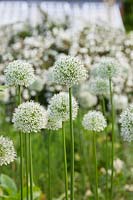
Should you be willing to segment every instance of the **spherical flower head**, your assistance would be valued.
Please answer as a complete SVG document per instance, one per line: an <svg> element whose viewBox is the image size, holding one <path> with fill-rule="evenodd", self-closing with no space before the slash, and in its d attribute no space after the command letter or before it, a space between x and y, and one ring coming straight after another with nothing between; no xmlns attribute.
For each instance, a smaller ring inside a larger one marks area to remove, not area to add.
<svg viewBox="0 0 133 200"><path fill-rule="evenodd" d="M117 76L117 75L119 72L119 65L116 61L115 59L108 57L110 58L102 58L100 62L99 61L98 65L96 65L92 71L92 75L106 79L111 79L116 76Z"/></svg>
<svg viewBox="0 0 133 200"><path fill-rule="evenodd" d="M97 102L97 97L86 91L81 91L79 94L79 103L82 108L91 108L92 106L96 106Z"/></svg>
<svg viewBox="0 0 133 200"><path fill-rule="evenodd" d="M53 72L54 81L58 84L66 85L66 86L70 87L86 79L87 77L87 72L85 68L82 63L78 60L78 58L73 57L69 56L65 56L56 61Z"/></svg>
<svg viewBox="0 0 133 200"><path fill-rule="evenodd" d="M105 96L109 95L109 84L108 80L99 78L95 78L97 79L90 80L89 83L89 89L92 94L97 95L103 95Z"/></svg>
<svg viewBox="0 0 133 200"><path fill-rule="evenodd" d="M124 111L123 111L120 117L121 131L121 136L122 136L124 141L129 141L130 143L133 139L133 104L132 104Z"/></svg>
<svg viewBox="0 0 133 200"><path fill-rule="evenodd" d="M35 79L34 72L34 70L31 64L27 63L26 61L20 60L16 60L12 62L8 64L8 65L5 70L5 76L7 85L12 86L23 86L27 87L33 83Z"/></svg>
<svg viewBox="0 0 133 200"><path fill-rule="evenodd" d="M24 103L23 103L16 108L14 113L13 115L13 119L14 127L18 130L23 132L24 133L38 132L42 129L46 127L47 121L47 114L45 109L38 103L36 103L32 101Z"/></svg>
<svg viewBox="0 0 133 200"><path fill-rule="evenodd" d="M0 136L0 166L9 164L15 160L16 158L16 154L13 143L11 140L6 137Z"/></svg>
<svg viewBox="0 0 133 200"><path fill-rule="evenodd" d="M98 111L89 111L88 113L84 115L82 123L83 127L87 130L95 132L100 132L104 130L106 128L107 124L106 120L102 113Z"/></svg>
<svg viewBox="0 0 133 200"><path fill-rule="evenodd" d="M55 131L60 129L61 127L62 129L62 121L61 120L57 120L56 118L50 110L48 109L47 114L48 116L48 120L46 128L49 130L51 130Z"/></svg>
<svg viewBox="0 0 133 200"><path fill-rule="evenodd" d="M50 111L55 118L59 120L65 121L69 120L69 94L64 92L60 92L62 93L56 94L51 98L49 108ZM77 102L73 96L72 98L72 115L73 121L77 116L78 110L78 106Z"/></svg>

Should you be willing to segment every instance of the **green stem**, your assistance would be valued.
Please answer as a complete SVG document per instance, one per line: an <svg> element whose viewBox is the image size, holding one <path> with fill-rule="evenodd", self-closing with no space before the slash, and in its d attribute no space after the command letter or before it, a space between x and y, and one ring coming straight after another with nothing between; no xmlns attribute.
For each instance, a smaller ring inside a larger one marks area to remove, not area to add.
<svg viewBox="0 0 133 200"><path fill-rule="evenodd" d="M30 181L30 200L33 200L33 172L32 159L32 152L31 139L31 133L29 133L29 167Z"/></svg>
<svg viewBox="0 0 133 200"><path fill-rule="evenodd" d="M106 130L105 129L106 135L106 200L108 199L108 135ZM103 114L105 117L106 113L105 104L104 96L102 96L102 108Z"/></svg>
<svg viewBox="0 0 133 200"><path fill-rule="evenodd" d="M53 199L52 198L51 193L51 159L50 155L51 155L50 149L51 141L51 131L49 131L48 136L48 194L49 200Z"/></svg>
<svg viewBox="0 0 133 200"><path fill-rule="evenodd" d="M66 152L66 148L65 133L65 126L63 121L62 124L62 132L63 146L64 160L64 169L65 183L65 190L66 200L68 200L68 182L67 167L67 161Z"/></svg>
<svg viewBox="0 0 133 200"><path fill-rule="evenodd" d="M25 133L25 159L26 173L26 199L29 200L29 194L28 181L28 151L27 138L27 133Z"/></svg>
<svg viewBox="0 0 133 200"><path fill-rule="evenodd" d="M111 200L113 199L113 179L114 169L113 165L114 157L114 111L113 98L112 83L111 79L109 79L110 91L110 97L111 107L111 111L112 125L112 152L111 167L111 196L110 194Z"/></svg>
<svg viewBox="0 0 133 200"><path fill-rule="evenodd" d="M95 172L95 188L96 198L94 199L98 200L99 199L98 194L98 179L97 166L97 159L96 146L96 134L97 133L93 132L93 148L94 158Z"/></svg>
<svg viewBox="0 0 133 200"><path fill-rule="evenodd" d="M20 141L20 181L21 187L20 185L21 189L21 200L23 200L23 136L22 132L19 133ZM22 104L21 103L21 88L19 85L18 90L18 105Z"/></svg>
<svg viewBox="0 0 133 200"><path fill-rule="evenodd" d="M74 139L73 128L72 113L72 90L73 89L69 88L69 111L70 117L69 115L70 121L70 128L71 142L71 198L69 199L74 200Z"/></svg>

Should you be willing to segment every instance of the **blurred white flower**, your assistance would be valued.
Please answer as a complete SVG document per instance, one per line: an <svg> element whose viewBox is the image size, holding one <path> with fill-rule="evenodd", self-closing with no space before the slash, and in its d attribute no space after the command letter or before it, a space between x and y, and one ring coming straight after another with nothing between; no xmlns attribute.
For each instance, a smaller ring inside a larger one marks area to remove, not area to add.
<svg viewBox="0 0 133 200"><path fill-rule="evenodd" d="M86 91L82 91L84 92L80 91L79 94L79 98L78 96L79 100L79 105L80 103L81 107L86 108L90 108L96 105L97 103L97 97L93 95Z"/></svg>
<svg viewBox="0 0 133 200"><path fill-rule="evenodd" d="M97 95L102 95L106 96L109 95L109 81L104 79L98 78L93 79L95 78L91 79L90 78L89 85L89 90L92 94Z"/></svg>
<svg viewBox="0 0 133 200"><path fill-rule="evenodd" d="M115 108L117 110L123 110L127 108L128 106L128 99L126 95L120 95L114 94L114 98L113 96Z"/></svg>
<svg viewBox="0 0 133 200"><path fill-rule="evenodd" d="M9 164L15 160L16 158L16 154L13 143L11 140L6 137L0 136L0 166Z"/></svg>
<svg viewBox="0 0 133 200"><path fill-rule="evenodd" d="M48 112L48 120L46 128L49 130L57 130L61 128L62 128L62 121L56 118L56 116L54 116L52 112L48 109L47 114Z"/></svg>
<svg viewBox="0 0 133 200"><path fill-rule="evenodd" d="M124 164L124 162L118 158L114 160L114 165L113 163L114 167L114 168L117 174L118 172L118 174L123 170Z"/></svg>
<svg viewBox="0 0 133 200"><path fill-rule="evenodd" d="M130 143L133 139L133 104L132 104L124 111L123 111L120 117L121 131L121 136L122 136L124 141L129 141Z"/></svg>

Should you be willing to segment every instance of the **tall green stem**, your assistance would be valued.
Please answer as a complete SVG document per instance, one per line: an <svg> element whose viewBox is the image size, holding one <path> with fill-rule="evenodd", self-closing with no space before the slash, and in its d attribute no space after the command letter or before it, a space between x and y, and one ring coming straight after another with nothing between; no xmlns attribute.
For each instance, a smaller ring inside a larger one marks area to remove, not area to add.
<svg viewBox="0 0 133 200"><path fill-rule="evenodd" d="M106 135L106 200L108 199L108 135L105 129ZM105 117L106 113L105 104L104 96L102 96L102 108L103 114Z"/></svg>
<svg viewBox="0 0 133 200"><path fill-rule="evenodd" d="M29 167L30 181L30 200L33 200L33 172L32 159L32 151L31 138L31 133L29 133Z"/></svg>
<svg viewBox="0 0 133 200"><path fill-rule="evenodd" d="M95 190L96 198L94 199L98 200L99 199L98 192L98 179L97 166L97 159L96 146L96 134L97 133L93 132L93 148L94 158L95 172Z"/></svg>
<svg viewBox="0 0 133 200"><path fill-rule="evenodd" d="M22 132L19 133L20 141L20 180L21 184L20 182L21 186L20 185L21 188L21 200L23 200L23 136ZM19 86L18 89L18 105L22 104L21 103L21 86Z"/></svg>
<svg viewBox="0 0 133 200"><path fill-rule="evenodd" d="M114 157L114 111L113 98L112 83L111 79L109 79L110 91L110 97L111 107L111 111L112 125L112 152L111 167L111 195L110 196L111 200L113 199L113 179L114 169L113 165Z"/></svg>
<svg viewBox="0 0 133 200"><path fill-rule="evenodd" d="M25 160L26 174L26 199L29 200L29 194L28 181L28 150L27 137L27 133L25 133Z"/></svg>
<svg viewBox="0 0 133 200"><path fill-rule="evenodd" d="M62 132L63 146L64 161L64 169L65 183L65 190L66 200L68 200L68 182L67 167L67 162L66 151L66 147L65 132L65 126L63 121L62 124Z"/></svg>
<svg viewBox="0 0 133 200"><path fill-rule="evenodd" d="M72 113L72 90L73 89L69 88L69 111L70 117L69 115L70 121L70 128L71 142L71 198L69 199L74 200L74 139L73 128Z"/></svg>
<svg viewBox="0 0 133 200"><path fill-rule="evenodd" d="M49 200L53 199L52 198L51 193L51 156L50 156L51 154L50 150L51 140L51 131L49 131L48 136L48 196Z"/></svg>

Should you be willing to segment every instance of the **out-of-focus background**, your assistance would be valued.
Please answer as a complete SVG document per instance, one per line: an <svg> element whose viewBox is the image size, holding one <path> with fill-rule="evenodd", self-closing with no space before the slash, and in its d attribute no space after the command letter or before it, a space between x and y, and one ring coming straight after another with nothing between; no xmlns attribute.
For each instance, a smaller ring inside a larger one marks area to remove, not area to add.
<svg viewBox="0 0 133 200"><path fill-rule="evenodd" d="M51 80L51 76L52 67L57 59L61 56L68 55L77 56L82 60L90 75L90 71L97 62L103 57L113 57L120 63L121 69L121 75L114 80L114 98L117 123L116 127L115 158L114 166L115 172L114 185L114 200L132 200L133 196L133 171L132 144L123 142L120 137L119 122L119 115L133 100L133 0L92 0L44 1L38 0L34 1L30 0L24 1L0 1L0 86L5 84L4 70L8 63L16 59L24 59L33 64L37 78L36 82L29 88L23 90L23 101L32 99L38 101L47 108L49 100L54 94L66 89L62 86L53 84ZM15 88L8 88L2 93L0 93L0 134L7 136L13 139L18 153L17 161L10 166L0 167L0 200L19 200L19 138L12 125L11 120L15 105ZM83 132L81 123L78 119L74 122L75 142L75 200L94 200L94 178L90 171L91 167L89 152L91 137L86 131ZM48 186L47 163L47 149L48 145L47 130L43 134L33 134L33 158L34 180L35 185L34 190L35 199L43 200L47 199ZM53 134L51 146L52 168L52 192L53 200L64 200L63 168L62 157L62 145L61 132ZM86 82L73 89L73 95L77 98L80 108L80 118L82 119L84 113L91 109L100 109L99 97L90 93L87 80ZM98 160L99 188L100 200L105 200L105 171L106 163L105 136L98 135ZM69 127L66 123L66 132L68 168L68 173L70 170L70 146ZM110 111L110 107L108 98L106 98L106 105L108 121L110 121L109 115ZM109 140L109 147L111 147L111 128L110 124L108 128Z"/></svg>

